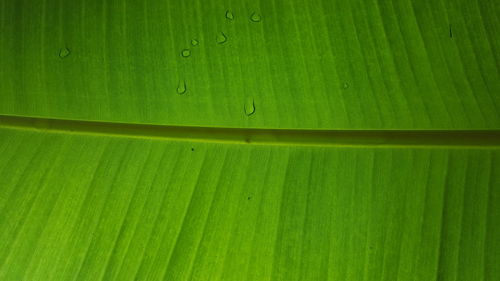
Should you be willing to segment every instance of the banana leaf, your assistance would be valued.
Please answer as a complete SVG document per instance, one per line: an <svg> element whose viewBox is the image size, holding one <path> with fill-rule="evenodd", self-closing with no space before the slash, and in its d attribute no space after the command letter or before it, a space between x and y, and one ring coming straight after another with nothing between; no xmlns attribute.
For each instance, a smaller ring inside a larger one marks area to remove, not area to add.
<svg viewBox="0 0 500 281"><path fill-rule="evenodd" d="M163 0L0 0L0 280L350 280L500 280L500 35L500 6L494 0L350 0L187 0L183 1Z"/></svg>

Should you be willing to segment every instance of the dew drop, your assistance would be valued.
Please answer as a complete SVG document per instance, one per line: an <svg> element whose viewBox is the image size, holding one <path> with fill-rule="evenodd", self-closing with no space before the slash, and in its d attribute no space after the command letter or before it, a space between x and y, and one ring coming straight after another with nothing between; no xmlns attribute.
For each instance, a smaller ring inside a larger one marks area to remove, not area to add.
<svg viewBox="0 0 500 281"><path fill-rule="evenodd" d="M191 41L191 45L194 46L198 46L199 45L199 41L196 39L192 39Z"/></svg>
<svg viewBox="0 0 500 281"><path fill-rule="evenodd" d="M250 116L254 114L255 112L255 103L253 99L247 99L246 103L245 101L244 109L245 115Z"/></svg>
<svg viewBox="0 0 500 281"><path fill-rule="evenodd" d="M179 81L177 89L177 93L180 95L185 94L187 90L186 84L184 80L179 80Z"/></svg>
<svg viewBox="0 0 500 281"><path fill-rule="evenodd" d="M261 21L261 17L260 14L258 14L255 12L251 14L250 19L253 22L259 22Z"/></svg>
<svg viewBox="0 0 500 281"><path fill-rule="evenodd" d="M186 58L190 56L191 55L191 51L188 49L183 49L181 53L182 57Z"/></svg>
<svg viewBox="0 0 500 281"><path fill-rule="evenodd" d="M71 53L70 49L69 49L66 47L62 48L61 48L59 53L59 57L61 58L65 58L69 56Z"/></svg>
<svg viewBox="0 0 500 281"><path fill-rule="evenodd" d="M224 44L227 40L227 36L222 32L221 32L217 35L216 40L217 44Z"/></svg>
<svg viewBox="0 0 500 281"><path fill-rule="evenodd" d="M228 10L227 10L225 15L226 19L230 20L234 20L234 16L232 12Z"/></svg>
<svg viewBox="0 0 500 281"><path fill-rule="evenodd" d="M345 82L344 81L342 88L344 89L348 89L350 87L349 83Z"/></svg>

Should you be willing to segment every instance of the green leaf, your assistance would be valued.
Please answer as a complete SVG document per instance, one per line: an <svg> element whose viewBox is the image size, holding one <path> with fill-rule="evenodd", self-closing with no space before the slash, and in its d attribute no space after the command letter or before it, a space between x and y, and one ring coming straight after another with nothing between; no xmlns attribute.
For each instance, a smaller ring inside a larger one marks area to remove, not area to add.
<svg viewBox="0 0 500 281"><path fill-rule="evenodd" d="M495 31L500 27L498 16L500 9L495 1L463 0L429 1L324 0L220 1L109 0L103 1L3 0L0 7L0 55L1 61L0 84L0 114L38 116L52 118L176 125L230 127L336 129L500 129L500 40ZM248 118L243 107L248 97L254 98L257 113ZM177 95L179 83L186 83L186 95ZM229 10L234 20L226 18ZM191 46L193 38L200 44Z"/></svg>
<svg viewBox="0 0 500 281"><path fill-rule="evenodd" d="M0 280L364 280L433 280L437 278L465 280L495 280L500 274L498 262L500 228L497 222L500 218L500 154L498 149L402 148L281 146L213 143L99 136L12 129L1 129L0 134L0 236Z"/></svg>
<svg viewBox="0 0 500 281"><path fill-rule="evenodd" d="M500 280L500 70L499 6L493 0L461 0L424 1L412 0L302 0L240 1L103 0L68 1L58 0L0 0L0 280L270 280L420 280Z"/></svg>

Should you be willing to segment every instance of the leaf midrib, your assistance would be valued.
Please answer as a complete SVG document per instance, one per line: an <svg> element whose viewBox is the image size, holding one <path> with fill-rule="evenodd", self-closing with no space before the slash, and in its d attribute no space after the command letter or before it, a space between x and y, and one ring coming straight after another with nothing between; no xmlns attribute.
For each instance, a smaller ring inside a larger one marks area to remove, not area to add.
<svg viewBox="0 0 500 281"><path fill-rule="evenodd" d="M318 130L284 129L232 128L158 125L72 120L4 115L0 115L0 128L6 128L54 133L93 135L116 137L148 139L159 139L211 143L222 143L264 145L307 146L320 146L324 147L339 146L368 147L438 147L463 148L467 147L474 148L500 148L500 130L494 130Z"/></svg>

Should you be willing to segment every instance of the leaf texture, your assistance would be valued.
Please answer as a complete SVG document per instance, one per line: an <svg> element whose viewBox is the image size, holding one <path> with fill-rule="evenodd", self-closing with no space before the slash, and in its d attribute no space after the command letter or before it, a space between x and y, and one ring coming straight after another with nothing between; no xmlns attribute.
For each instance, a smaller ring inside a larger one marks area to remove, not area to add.
<svg viewBox="0 0 500 281"><path fill-rule="evenodd" d="M500 155L498 149L394 148L365 148L228 145L46 133L1 129L0 134L0 233L0 280L494 280L499 276L500 228L497 222L500 218Z"/></svg>
<svg viewBox="0 0 500 281"><path fill-rule="evenodd" d="M0 54L2 66L0 72L0 114L36 116L52 118L176 125L267 128L352 129L500 129L500 40L498 36L500 7L495 0L386 1L366 0L297 0L227 1L91 0L74 2L50 0L2 0L0 8ZM244 107L249 99L254 99L255 113L247 117ZM180 83L186 84L180 96L177 89ZM255 14L260 16L260 22L251 21ZM191 49L188 57L183 56L184 49ZM224 16L229 9L234 19ZM199 43L196 47L190 43L194 38ZM222 33L225 40L218 41Z"/></svg>
<svg viewBox="0 0 500 281"><path fill-rule="evenodd" d="M495 0L187 0L183 1L163 0L0 0L0 280L166 280L349 281L416 280L500 281L500 76L500 7Z"/></svg>

